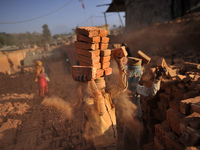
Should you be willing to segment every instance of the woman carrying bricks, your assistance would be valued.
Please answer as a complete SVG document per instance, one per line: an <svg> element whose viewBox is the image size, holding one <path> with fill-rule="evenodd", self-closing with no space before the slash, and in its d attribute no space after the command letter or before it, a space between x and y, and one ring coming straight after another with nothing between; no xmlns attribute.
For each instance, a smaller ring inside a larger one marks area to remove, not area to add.
<svg viewBox="0 0 200 150"><path fill-rule="evenodd" d="M126 56L121 58L115 58L116 61L118 65L119 73L119 77L118 82L108 89L105 89L105 82L104 77L101 77L94 80L88 81L87 80L87 76L84 74L82 74L75 79L77 81L81 81L82 83L82 103L83 109L85 116L85 127L84 136L86 140L91 140L94 145L96 149L104 150L108 150L117 149L117 135L116 124L115 107L112 100L113 98L122 92L126 90L127 86L128 86L126 76L126 72L124 68L126 61L124 64L124 60L126 60Z"/></svg>
<svg viewBox="0 0 200 150"><path fill-rule="evenodd" d="M42 62L40 61L36 61L35 65L36 65L35 80L35 82L38 82L39 88L39 95L42 101L43 98L45 94L46 95L49 93L47 81L46 82L45 70L43 66L42 67Z"/></svg>

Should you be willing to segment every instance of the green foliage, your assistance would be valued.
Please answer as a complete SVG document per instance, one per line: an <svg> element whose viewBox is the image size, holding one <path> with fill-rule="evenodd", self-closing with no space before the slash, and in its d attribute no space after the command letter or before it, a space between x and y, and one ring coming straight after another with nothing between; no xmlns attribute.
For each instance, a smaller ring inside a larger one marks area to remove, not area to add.
<svg viewBox="0 0 200 150"><path fill-rule="evenodd" d="M34 32L34 33L25 32L27 33L18 34L14 34L0 33L0 47L2 47L6 45L9 46L13 46L13 45L21 47L30 45L34 45L40 43L41 43L42 35L38 33Z"/></svg>
<svg viewBox="0 0 200 150"><path fill-rule="evenodd" d="M6 45L11 45L13 41L13 39L11 35L4 33L0 33L0 42L1 46Z"/></svg>
<svg viewBox="0 0 200 150"><path fill-rule="evenodd" d="M51 43L52 39L50 31L47 24L45 24L42 26L43 30L43 36L42 43L44 44Z"/></svg>

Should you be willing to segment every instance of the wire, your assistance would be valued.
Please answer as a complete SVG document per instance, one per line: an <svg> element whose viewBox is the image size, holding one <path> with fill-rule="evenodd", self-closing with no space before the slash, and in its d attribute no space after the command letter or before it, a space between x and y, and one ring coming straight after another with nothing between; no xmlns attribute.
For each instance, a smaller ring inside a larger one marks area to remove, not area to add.
<svg viewBox="0 0 200 150"><path fill-rule="evenodd" d="M88 21L88 20L92 18L92 17L91 15L88 19L83 22L78 24L79 25L83 24Z"/></svg>
<svg viewBox="0 0 200 150"><path fill-rule="evenodd" d="M61 7L51 12L41 16L30 19L25 20L21 21L11 22L0 22L0 24L13 24L26 22L38 19L52 14L60 10L65 7L71 2L74 0L71 0L69 1Z"/></svg>
<svg viewBox="0 0 200 150"><path fill-rule="evenodd" d="M117 13L113 13L115 14L106 15L107 17L115 15ZM103 16L92 16L95 17L105 17Z"/></svg>
<svg viewBox="0 0 200 150"><path fill-rule="evenodd" d="M91 16L83 22L78 24L78 26L83 24L93 17L105 17L103 16ZM108 15L107 16L107 17L115 15L116 13Z"/></svg>

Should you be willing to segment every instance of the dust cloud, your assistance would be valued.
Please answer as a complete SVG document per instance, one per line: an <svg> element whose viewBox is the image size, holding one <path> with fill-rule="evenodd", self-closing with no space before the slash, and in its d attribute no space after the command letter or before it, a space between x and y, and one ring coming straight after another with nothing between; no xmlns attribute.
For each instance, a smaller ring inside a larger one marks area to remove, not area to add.
<svg viewBox="0 0 200 150"><path fill-rule="evenodd" d="M47 107L51 107L56 109L60 111L62 119L69 119L71 120L75 118L77 114L77 110L81 110L82 114L83 114L84 99L88 98L92 93L91 87L87 83L77 82L73 80L70 74L66 75L63 71L60 71L63 64L57 65L51 62L50 66L54 71L49 75L52 76L50 86L53 96L47 97L43 100L42 104ZM138 144L143 130L143 126L141 122L137 118L137 106L131 102L130 97L130 91L126 91L118 96L113 100L115 107L117 122L125 128L129 130L131 135L135 138ZM97 111L97 107L93 107L90 111L90 114L86 115L91 115L94 123L92 124L85 124L84 133L84 138L89 141L95 137L98 137L101 133L99 125L99 117ZM112 85L119 82L118 69L115 62L110 65L113 69L113 73L110 75L105 77L106 82L106 86ZM91 104L94 105L96 104Z"/></svg>
<svg viewBox="0 0 200 150"><path fill-rule="evenodd" d="M43 104L43 105L48 107L52 107L58 110L60 110L62 115L61 114L63 120L64 119L72 119L73 115L73 109L71 104L65 101L61 98L57 96L53 96L49 97L46 97L41 104Z"/></svg>
<svg viewBox="0 0 200 150"><path fill-rule="evenodd" d="M131 100L131 99L133 95L132 91L129 91L127 88L127 90L120 94L115 98L114 98L113 102L115 106L116 115L117 121L121 127L129 131L130 131L130 136L134 138L136 141L138 145L139 145L142 132L143 132L143 124L137 117L137 107ZM112 61L113 74L109 76L106 79L107 85L112 85L119 81L118 69L116 63L113 63Z"/></svg>

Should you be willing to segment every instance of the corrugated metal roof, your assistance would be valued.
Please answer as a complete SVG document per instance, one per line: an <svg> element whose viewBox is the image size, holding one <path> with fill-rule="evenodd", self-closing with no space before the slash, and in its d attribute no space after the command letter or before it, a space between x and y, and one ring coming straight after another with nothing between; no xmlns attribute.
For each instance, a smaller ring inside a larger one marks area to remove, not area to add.
<svg viewBox="0 0 200 150"><path fill-rule="evenodd" d="M106 12L121 12L125 11L125 0L113 0Z"/></svg>

